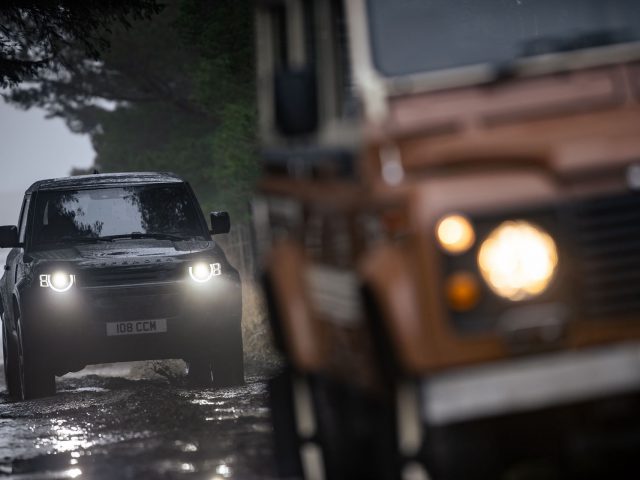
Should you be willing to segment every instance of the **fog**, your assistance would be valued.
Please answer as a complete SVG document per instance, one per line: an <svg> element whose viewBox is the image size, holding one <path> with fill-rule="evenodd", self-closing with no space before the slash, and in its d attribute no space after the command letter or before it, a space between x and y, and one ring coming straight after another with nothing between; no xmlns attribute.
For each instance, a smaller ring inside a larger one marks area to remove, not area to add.
<svg viewBox="0 0 640 480"><path fill-rule="evenodd" d="M27 111L19 110L0 100L0 225L16 224L23 192L38 179L67 176L73 167L88 168L93 162L95 153L92 147L88 136L73 134L60 118L46 119L44 110L32 109Z"/></svg>
<svg viewBox="0 0 640 480"><path fill-rule="evenodd" d="M0 225L16 225L24 191L34 182L40 179L67 176L73 167L88 168L93 162L95 153L87 135L73 134L60 118L46 119L44 110L34 109L26 111L17 109L0 100ZM9 250L0 248L0 265L4 265L5 258Z"/></svg>

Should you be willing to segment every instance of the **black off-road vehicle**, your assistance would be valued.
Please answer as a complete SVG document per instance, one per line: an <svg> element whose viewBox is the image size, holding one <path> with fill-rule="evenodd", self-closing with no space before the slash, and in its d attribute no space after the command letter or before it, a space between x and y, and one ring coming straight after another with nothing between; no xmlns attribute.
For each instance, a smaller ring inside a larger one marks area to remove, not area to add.
<svg viewBox="0 0 640 480"><path fill-rule="evenodd" d="M55 377L97 363L174 358L187 360L189 380L199 385L226 386L243 383L243 357L241 327L242 298L240 278L210 234L227 233L231 227L227 212L212 212L210 231L193 192L187 183L172 174L130 173L126 174L100 174L39 181L26 191L18 226L0 226L0 248L11 248L0 283L4 368L7 388L11 396L26 399L55 394Z"/></svg>

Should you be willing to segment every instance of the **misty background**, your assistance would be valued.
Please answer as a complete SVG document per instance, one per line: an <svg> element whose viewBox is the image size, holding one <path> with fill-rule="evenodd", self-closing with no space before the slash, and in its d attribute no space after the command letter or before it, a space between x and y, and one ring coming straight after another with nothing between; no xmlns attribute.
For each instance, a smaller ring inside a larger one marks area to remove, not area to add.
<svg viewBox="0 0 640 480"><path fill-rule="evenodd" d="M256 268L249 216L249 201L260 172L257 152L253 22L252 3L233 0L135 0L114 3L104 2L76 3L63 15L57 8L4 7L6 30L16 33L10 42L0 42L0 58L11 59L0 72L0 142L0 225L16 225L23 191L39 179L98 172L171 171L190 182L205 212L227 210L232 218L231 234L216 237L233 265L237 267L246 283L244 324L252 332L244 341L252 351L251 344L264 344L263 308L252 282ZM45 61L25 57L25 52L40 52ZM1 249L0 262L9 251ZM42 30L42 25L52 26L50 30Z"/></svg>
<svg viewBox="0 0 640 480"><path fill-rule="evenodd" d="M136 0L117 8L99 3L78 6L60 19L56 10L45 11L47 24L54 24L56 29L44 35L24 18L24 8L8 19L11 28L36 45L54 60L43 67L26 62L25 70L0 72L0 94L6 103L0 104L0 224L16 224L21 195L30 184L39 179L93 172L170 171L183 177L193 187L205 213L215 210L229 210L232 220L232 233L218 240L241 271L248 275L254 270L248 203L259 173L255 130L256 116L254 66L253 16L250 2L190 0ZM18 58L9 42L2 45L8 58ZM27 10L36 23L42 9Z"/></svg>
<svg viewBox="0 0 640 480"><path fill-rule="evenodd" d="M40 179L60 177L69 175L73 168L90 168L94 161L95 153L91 145L90 138L86 135L72 133L61 118L45 118L46 112L41 109L20 110L0 100L0 225L16 225L24 192L32 183ZM0 249L0 264L4 265L4 260L10 249Z"/></svg>

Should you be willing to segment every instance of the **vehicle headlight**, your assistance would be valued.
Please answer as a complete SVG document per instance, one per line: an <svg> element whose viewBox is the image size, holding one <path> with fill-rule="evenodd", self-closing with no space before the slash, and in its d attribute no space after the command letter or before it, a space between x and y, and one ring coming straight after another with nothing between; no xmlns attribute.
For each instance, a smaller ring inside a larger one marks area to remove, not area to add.
<svg viewBox="0 0 640 480"><path fill-rule="evenodd" d="M482 276L492 290L500 296L515 301L527 299L540 294L548 287L556 271L558 260L558 255L556 245L552 237L540 228L525 221L506 221L492 231L480 247L478 255L478 263Z"/></svg>
<svg viewBox="0 0 640 480"><path fill-rule="evenodd" d="M458 214L444 216L436 226L436 236L441 247L445 251L450 254L461 254L469 250L473 245L475 241L475 231L470 221L465 217Z"/></svg>
<svg viewBox="0 0 640 480"><path fill-rule="evenodd" d="M75 275L69 274L65 272L60 271L52 274L43 274L39 276L40 282L40 286L50 288L54 291L59 293L63 293L69 290L75 283Z"/></svg>
<svg viewBox="0 0 640 480"><path fill-rule="evenodd" d="M206 282L210 280L215 276L221 275L221 264L219 263L208 264L203 262L199 262L189 267L189 272L190 276L195 282L202 283Z"/></svg>

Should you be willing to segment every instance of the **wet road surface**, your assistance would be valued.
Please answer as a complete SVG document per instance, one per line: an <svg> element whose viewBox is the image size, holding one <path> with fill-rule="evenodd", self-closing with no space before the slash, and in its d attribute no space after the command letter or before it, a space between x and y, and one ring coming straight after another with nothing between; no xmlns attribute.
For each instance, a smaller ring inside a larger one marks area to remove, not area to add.
<svg viewBox="0 0 640 480"><path fill-rule="evenodd" d="M31 479L145 479L186 478L213 480L236 479L269 479L274 477L270 426L266 392L265 373L253 368L248 369L246 387L218 390L188 389L180 376L169 380L153 374L135 372L135 367L117 365L93 368L57 379L58 394L53 397L24 402L10 402L0 377L0 478Z"/></svg>

